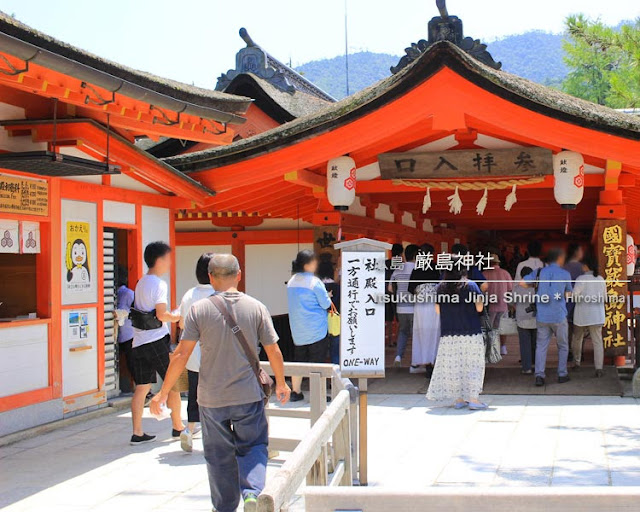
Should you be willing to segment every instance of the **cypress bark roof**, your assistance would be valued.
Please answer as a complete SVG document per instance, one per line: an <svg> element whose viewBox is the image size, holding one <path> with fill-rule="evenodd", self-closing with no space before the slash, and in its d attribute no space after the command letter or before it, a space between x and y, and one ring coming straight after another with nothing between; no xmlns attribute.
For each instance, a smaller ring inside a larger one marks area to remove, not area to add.
<svg viewBox="0 0 640 512"><path fill-rule="evenodd" d="M3 12L0 11L0 34L4 34L80 64L109 75L169 97L196 105L230 113L241 114L246 111L251 102L250 98L236 96L209 89L198 87L131 68L97 56L91 53L54 38L22 23ZM74 77L72 68L68 74Z"/></svg>
<svg viewBox="0 0 640 512"><path fill-rule="evenodd" d="M310 115L295 120L247 139L237 141L230 145L168 158L166 162L187 172L214 168L240 161L253 156L274 150L334 129L375 110L401 96L445 67L449 68L489 92L535 112L579 126L633 140L640 140L640 118L580 99L509 73L494 69L480 62L450 42L442 41L432 45L420 57L397 73L355 94Z"/></svg>

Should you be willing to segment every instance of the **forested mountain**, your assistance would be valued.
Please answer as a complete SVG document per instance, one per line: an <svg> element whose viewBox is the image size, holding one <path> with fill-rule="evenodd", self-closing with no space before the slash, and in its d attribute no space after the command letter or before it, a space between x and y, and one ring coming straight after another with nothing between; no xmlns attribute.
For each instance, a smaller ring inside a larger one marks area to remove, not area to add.
<svg viewBox="0 0 640 512"><path fill-rule="evenodd" d="M559 85L568 73L563 61L562 35L552 34L539 31L534 31L523 34L510 36L487 44L495 60L502 61L504 70L540 83L551 85ZM395 55L367 52L360 52L349 55L349 89L351 94L368 86L390 75L389 67L397 64L400 57ZM345 63L344 55L333 58L313 61L295 68L308 79L339 100L346 96Z"/></svg>

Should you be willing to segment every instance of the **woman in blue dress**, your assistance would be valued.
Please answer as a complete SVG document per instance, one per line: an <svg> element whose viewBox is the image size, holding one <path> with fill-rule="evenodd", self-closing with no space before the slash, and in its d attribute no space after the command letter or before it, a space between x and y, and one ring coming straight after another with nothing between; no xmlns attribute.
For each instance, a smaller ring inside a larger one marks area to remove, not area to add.
<svg viewBox="0 0 640 512"><path fill-rule="evenodd" d="M428 400L451 401L456 409L467 407L472 410L486 409L487 405L479 401L479 396L482 392L485 369L485 347L482 333L480 314L483 310L483 294L476 283L467 279L466 275L454 265L453 269L445 272L443 281L436 290L436 312L440 315L441 334L436 362L427 394Z"/></svg>

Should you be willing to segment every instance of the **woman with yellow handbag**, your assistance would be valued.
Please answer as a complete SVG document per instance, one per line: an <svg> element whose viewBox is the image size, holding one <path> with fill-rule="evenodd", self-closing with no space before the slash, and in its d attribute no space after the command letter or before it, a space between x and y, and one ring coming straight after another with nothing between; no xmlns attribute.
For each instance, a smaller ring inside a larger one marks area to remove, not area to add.
<svg viewBox="0 0 640 512"><path fill-rule="evenodd" d="M341 326L340 313L340 284L334 280L335 274L335 268L330 254L326 253L320 255L320 261L318 267L317 274L318 278L322 281L329 296L332 300L328 315L328 330L330 350L330 358L332 364L340 365L340 330Z"/></svg>

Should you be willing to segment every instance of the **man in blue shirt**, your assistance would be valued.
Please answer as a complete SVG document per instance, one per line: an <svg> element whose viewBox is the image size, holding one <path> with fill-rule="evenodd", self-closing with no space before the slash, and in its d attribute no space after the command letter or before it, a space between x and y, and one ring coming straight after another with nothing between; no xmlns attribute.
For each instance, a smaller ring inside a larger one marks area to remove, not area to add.
<svg viewBox="0 0 640 512"><path fill-rule="evenodd" d="M567 306L566 300L572 290L570 273L562 268L565 262L566 256L563 249L556 248L549 251L548 258L549 265L526 276L520 285L527 287L535 287L536 306L537 340L535 360L535 386L544 386L547 354L552 335L555 335L558 348L558 383L564 383L570 380L567 370L567 364L569 348L568 337Z"/></svg>

